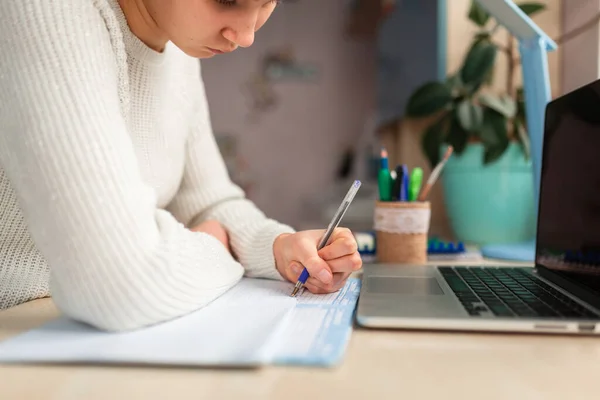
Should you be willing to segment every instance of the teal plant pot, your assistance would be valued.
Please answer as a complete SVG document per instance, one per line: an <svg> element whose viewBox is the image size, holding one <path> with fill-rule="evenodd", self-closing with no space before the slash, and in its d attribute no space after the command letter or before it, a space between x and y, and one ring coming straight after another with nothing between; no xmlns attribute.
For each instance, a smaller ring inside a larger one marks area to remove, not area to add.
<svg viewBox="0 0 600 400"><path fill-rule="evenodd" d="M477 245L524 242L533 239L535 234L534 194L533 185L533 170L531 161L527 160L519 144L512 142L501 158L490 164L483 166L483 146L477 143L469 144L461 155L454 154L448 161L443 171L441 179L449 222L458 240Z"/></svg>

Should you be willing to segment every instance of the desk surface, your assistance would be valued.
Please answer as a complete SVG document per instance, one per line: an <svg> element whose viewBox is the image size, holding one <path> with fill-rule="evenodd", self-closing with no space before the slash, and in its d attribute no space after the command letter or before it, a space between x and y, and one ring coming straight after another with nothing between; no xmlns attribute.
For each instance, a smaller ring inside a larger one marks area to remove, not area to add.
<svg viewBox="0 0 600 400"><path fill-rule="evenodd" d="M522 399L597 399L598 375L600 368L600 340L593 338L505 334L441 333L355 329L344 362L335 368L268 367L256 370L222 370L167 368L137 368L90 366L0 366L0 392L2 398L23 400L36 399L60 400L129 399L302 399L336 398L341 400L373 398L378 399ZM57 316L58 312L49 298L27 303L0 313L0 340L35 327Z"/></svg>

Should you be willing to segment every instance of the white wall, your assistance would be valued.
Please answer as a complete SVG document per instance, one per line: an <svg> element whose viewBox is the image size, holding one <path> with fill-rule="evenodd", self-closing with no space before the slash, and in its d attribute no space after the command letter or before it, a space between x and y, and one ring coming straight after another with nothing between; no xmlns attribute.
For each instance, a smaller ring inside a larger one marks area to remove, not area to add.
<svg viewBox="0 0 600 400"><path fill-rule="evenodd" d="M562 78L562 87L563 93L571 91L590 82L600 78L600 29L597 24L580 35L564 43L562 47L563 51L562 67L563 71ZM562 11L562 19L565 32L570 32L588 21L600 12L600 0L569 0L563 2Z"/></svg>
<svg viewBox="0 0 600 400"><path fill-rule="evenodd" d="M206 84L215 131L231 133L238 137L240 150L248 161L251 179L258 184L248 195L270 216L292 224L299 224L305 216L305 201L321 197L328 197L341 151L356 140L373 105L376 80L375 64L377 60L374 44L348 41L343 34L349 0L301 0L283 5L259 33L253 47L203 61L203 74ZM300 61L314 64L320 68L320 80L316 83L288 83L276 85L275 89L281 101L277 109L265 115L256 124L245 119L248 107L244 86L256 71L262 55L268 50L292 42ZM448 72L458 68L471 41L474 26L466 18L470 0L448 0L447 14L448 44ZM562 31L562 0L540 0L547 4L548 9L534 18L552 38L559 36ZM401 141L402 153L419 165L424 162L414 127L407 127ZM562 92L561 71L561 50L548 55L553 96ZM443 204L437 188L433 196L439 206L434 208L434 221L442 225L441 232L446 231ZM495 86L504 89L505 66L500 61ZM563 3L571 3L600 2L600 0L568 0ZM506 34L501 31L497 40L505 40Z"/></svg>
<svg viewBox="0 0 600 400"><path fill-rule="evenodd" d="M252 179L259 184L248 194L268 215L292 224L298 224L304 217L305 201L324 195L331 188L341 151L355 141L372 106L375 83L375 57L373 44L348 41L344 36L348 0L303 0L282 5L257 35L255 43L251 48L203 61L202 66L215 131L233 133L239 138L240 150L248 161ZM256 71L262 55L268 50L292 42L299 61L311 63L319 67L320 79L315 83L284 83L276 85L276 92L281 98L277 109L265 115L256 123L249 122L245 117L248 112L247 100L243 93L246 83Z"/></svg>

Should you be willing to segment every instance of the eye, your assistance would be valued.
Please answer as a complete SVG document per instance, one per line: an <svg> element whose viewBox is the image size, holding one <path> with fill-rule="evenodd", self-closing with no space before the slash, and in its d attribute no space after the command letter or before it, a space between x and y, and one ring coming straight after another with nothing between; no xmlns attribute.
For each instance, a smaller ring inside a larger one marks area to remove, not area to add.
<svg viewBox="0 0 600 400"><path fill-rule="evenodd" d="M218 3L225 6L233 6L237 4L236 0L214 0Z"/></svg>
<svg viewBox="0 0 600 400"><path fill-rule="evenodd" d="M225 6L235 6L237 3L237 1L235 0L214 0L218 3ZM274 3L275 5L280 4L282 0L271 0L268 4Z"/></svg>

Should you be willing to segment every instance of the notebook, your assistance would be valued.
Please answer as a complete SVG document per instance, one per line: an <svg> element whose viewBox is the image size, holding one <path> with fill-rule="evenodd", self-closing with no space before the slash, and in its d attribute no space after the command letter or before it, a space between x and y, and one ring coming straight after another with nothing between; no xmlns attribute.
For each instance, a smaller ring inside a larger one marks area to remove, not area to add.
<svg viewBox="0 0 600 400"><path fill-rule="evenodd" d="M352 328L353 314L360 288L360 281L352 278L340 292L327 295L313 295L306 291L296 298L289 297L293 284L285 282L244 278L229 291L204 308L188 315L168 322L135 331L120 333L103 332L66 318L59 318L40 327L0 342L0 363L53 363L120 364L210 367L257 367L270 364L332 365L340 361L348 342Z"/></svg>
<svg viewBox="0 0 600 400"><path fill-rule="evenodd" d="M361 283L360 279L353 278L348 280L346 284L339 292L323 295L316 295L304 290L297 298L297 303L290 317L289 322L281 331L281 335L274 351L273 363L289 365L333 366L341 362L350 339L353 327L354 314L360 291ZM247 281L241 285L240 290L245 285L251 285L255 289L259 288L267 293L271 293L275 296L288 296L294 286L289 283L265 280L251 282Z"/></svg>

